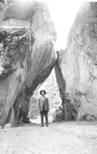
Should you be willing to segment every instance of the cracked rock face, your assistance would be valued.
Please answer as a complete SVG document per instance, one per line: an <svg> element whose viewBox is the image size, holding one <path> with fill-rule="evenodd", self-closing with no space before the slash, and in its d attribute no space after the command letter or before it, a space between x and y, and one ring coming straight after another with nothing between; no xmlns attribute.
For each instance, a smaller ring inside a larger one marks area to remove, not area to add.
<svg viewBox="0 0 97 154"><path fill-rule="evenodd" d="M96 1L91 3L85 3L81 8L79 11L72 27L69 34L67 48L63 54L63 58L60 65L62 72L64 78L66 82L66 91L67 93L68 91L71 102L75 105L75 109L76 108L78 113L77 118L78 120L85 119L90 120L97 119L97 5Z"/></svg>
<svg viewBox="0 0 97 154"><path fill-rule="evenodd" d="M51 71L55 64L57 57L56 53L54 49L54 42L56 39L56 31L53 23L50 19L50 16L48 10L46 11L45 7L46 6L39 3L33 2L32 4L27 6L27 10L26 11L26 6L24 11L19 17L18 14L14 8L15 8L14 4L4 10L3 15L3 25L0 29L0 124L5 123L9 120L10 121L11 120L13 124L14 118L16 118L16 121L17 120L19 109L25 102L28 95L32 95L33 92L39 83L43 82L49 75ZM18 8L17 10L21 9L21 7L16 4ZM24 18L25 13L26 15L26 19ZM26 28L25 26L24 22L25 23L26 23ZM15 117L14 117L14 113L15 113ZM20 28L19 26L20 23Z"/></svg>

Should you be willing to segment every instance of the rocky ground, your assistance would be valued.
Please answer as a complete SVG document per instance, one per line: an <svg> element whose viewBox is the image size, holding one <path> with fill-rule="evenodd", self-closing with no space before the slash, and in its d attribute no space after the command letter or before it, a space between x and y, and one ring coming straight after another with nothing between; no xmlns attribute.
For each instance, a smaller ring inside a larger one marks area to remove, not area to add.
<svg viewBox="0 0 97 154"><path fill-rule="evenodd" d="M78 154L97 154L97 122L62 122L60 123L53 123L48 126L50 127L45 127L41 128L40 126L35 124L29 125L25 125L15 128L6 128L2 130L1 128L0 133L0 154Z"/></svg>

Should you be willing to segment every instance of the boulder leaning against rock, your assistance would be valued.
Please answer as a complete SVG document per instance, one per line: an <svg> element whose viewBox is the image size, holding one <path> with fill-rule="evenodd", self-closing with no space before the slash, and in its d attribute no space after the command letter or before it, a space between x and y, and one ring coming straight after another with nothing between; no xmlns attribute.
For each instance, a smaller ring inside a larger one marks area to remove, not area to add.
<svg viewBox="0 0 97 154"><path fill-rule="evenodd" d="M43 3L33 1L30 5L25 5L25 11L22 12L21 8L22 7L17 4L10 5L12 6L7 8L3 11L2 19L3 17L3 25L0 29L2 31L9 35L7 37L6 35L5 43L5 47L4 44L4 40L3 43L3 49L4 50L0 49L2 52L0 59L0 80L1 78L0 85L0 123L4 126L6 122L10 122L11 116L9 113L10 109L14 107L14 103L17 103L15 100L19 100L16 98L21 94L22 98L20 102L21 102L22 106L25 102L26 104L26 99L28 95L32 95L33 92L38 85L38 84L42 82L47 78L54 66L56 61L57 57L54 47L54 43L56 40L56 32L55 27L52 21L51 21L49 12L47 8ZM18 15L15 8L16 5L17 5L17 10L21 12L21 16ZM18 103L18 107L13 109L18 111L21 105ZM14 112L17 114L18 112L19 111ZM27 25L28 22L31 23ZM8 117L10 117L9 120L8 119L7 121ZM25 16L26 14L26 18L24 18ZM20 28L19 26L20 23ZM14 124L14 119L13 122Z"/></svg>

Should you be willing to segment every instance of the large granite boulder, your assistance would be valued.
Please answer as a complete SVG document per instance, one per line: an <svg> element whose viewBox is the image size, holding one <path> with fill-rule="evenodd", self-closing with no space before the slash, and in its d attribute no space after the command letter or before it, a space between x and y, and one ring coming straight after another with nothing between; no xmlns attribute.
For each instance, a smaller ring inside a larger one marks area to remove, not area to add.
<svg viewBox="0 0 97 154"><path fill-rule="evenodd" d="M3 125L7 122L12 121L12 125L14 122L14 118L18 119L19 109L24 105L25 109L27 105L27 101L29 101L29 96L31 96L36 87L48 77L51 71L55 64L57 57L56 53L54 49L54 43L56 40L56 31L53 22L51 21L49 12L47 8L43 3L35 2L33 1L30 5L25 5L25 9L21 10L21 6L18 4L14 4L10 6L5 9L4 10L2 14L3 24L0 28L0 124L4 124Z"/></svg>
<svg viewBox="0 0 97 154"><path fill-rule="evenodd" d="M79 11L72 27L70 31L68 39L67 48L60 57L61 59L60 67L63 75L63 77L66 82L66 92L68 92L71 103L74 105L76 110L77 110L76 119L78 120L85 119L90 120L97 119L97 4L96 2L93 2L89 3L84 3Z"/></svg>

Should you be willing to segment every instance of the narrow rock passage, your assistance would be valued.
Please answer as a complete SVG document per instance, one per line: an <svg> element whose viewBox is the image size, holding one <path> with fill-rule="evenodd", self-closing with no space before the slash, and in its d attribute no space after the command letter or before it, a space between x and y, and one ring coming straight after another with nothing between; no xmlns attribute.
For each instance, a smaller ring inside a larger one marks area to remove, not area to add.
<svg viewBox="0 0 97 154"><path fill-rule="evenodd" d="M97 123L93 122L92 123L86 122L65 122L63 123L53 123L48 126L50 127L44 127L42 128L38 125L25 125L20 127L14 128L5 128L3 131L1 128L0 133L0 154L77 154L75 153L84 154L97 154Z"/></svg>

